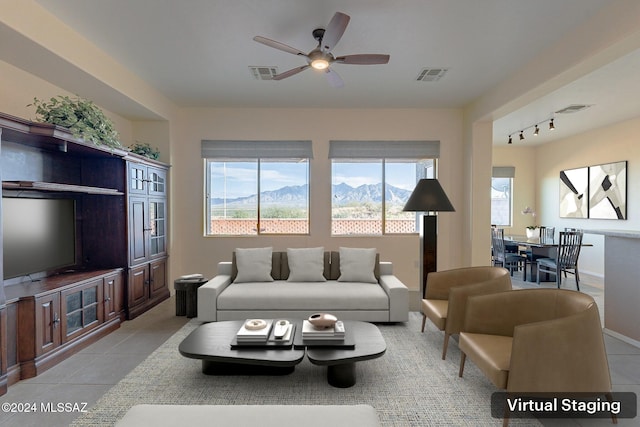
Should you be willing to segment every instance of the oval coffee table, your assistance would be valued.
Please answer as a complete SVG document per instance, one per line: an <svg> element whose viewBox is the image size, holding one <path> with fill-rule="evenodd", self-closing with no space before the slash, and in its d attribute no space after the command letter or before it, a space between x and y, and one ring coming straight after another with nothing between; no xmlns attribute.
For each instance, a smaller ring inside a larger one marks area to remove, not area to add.
<svg viewBox="0 0 640 427"><path fill-rule="evenodd" d="M380 357L386 352L386 343L379 329L373 324L360 321L344 321L348 345L344 346L317 342L303 341L301 336L302 320L292 320L296 325L295 335L292 348L257 347L231 348L231 342L244 321L226 321L206 323L198 327L179 344L179 352L185 357L202 360L202 372L209 375L274 375L291 373L304 357L305 353L312 364L327 366L327 382L334 387L345 388L353 386L356 382L355 363Z"/></svg>
<svg viewBox="0 0 640 427"><path fill-rule="evenodd" d="M305 353L304 349L265 347L231 348L231 342L245 321L223 321L203 324L190 333L179 345L179 351L184 357L202 360L202 373L210 375L281 375L293 372L296 366L303 360Z"/></svg>
<svg viewBox="0 0 640 427"><path fill-rule="evenodd" d="M354 349L342 348L324 348L320 346L306 345L307 356L311 363L318 365L327 366L327 379L329 384L335 387L344 388L353 386L356 382L356 376L355 363L380 357L386 352L386 343L379 329L373 324L360 321L344 321L346 333L352 336L355 343Z"/></svg>

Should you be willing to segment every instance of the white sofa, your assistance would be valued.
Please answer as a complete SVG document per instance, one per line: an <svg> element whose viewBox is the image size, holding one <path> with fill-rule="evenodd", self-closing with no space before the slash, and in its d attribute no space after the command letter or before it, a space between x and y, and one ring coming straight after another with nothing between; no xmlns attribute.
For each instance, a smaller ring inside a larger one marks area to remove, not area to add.
<svg viewBox="0 0 640 427"><path fill-rule="evenodd" d="M198 320L204 322L231 320L242 320L250 318L284 318L303 319L316 312L328 312L343 320L356 320L374 322L408 322L409 301L407 287L394 275L391 262L380 262L377 254L374 272L377 283L342 281L337 280L341 275L339 251L324 252L324 276L327 281L307 282L289 281L289 263L286 252L272 252L271 281L249 282L238 283L234 282L237 272L234 253L233 262L219 262L217 275L205 284L198 288Z"/></svg>

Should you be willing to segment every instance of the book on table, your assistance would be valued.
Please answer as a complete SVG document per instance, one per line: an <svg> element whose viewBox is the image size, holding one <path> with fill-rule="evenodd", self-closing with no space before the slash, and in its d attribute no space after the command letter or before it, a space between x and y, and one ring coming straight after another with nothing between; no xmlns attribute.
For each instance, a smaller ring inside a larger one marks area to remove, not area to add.
<svg viewBox="0 0 640 427"><path fill-rule="evenodd" d="M273 323L273 318L268 320L264 320L266 326L260 329L252 329L248 328L246 323L242 325L236 334L237 342L248 342L252 343L267 342L270 335Z"/></svg>
<svg viewBox="0 0 640 427"><path fill-rule="evenodd" d="M345 332L344 323L341 321L337 321L335 325L333 326L321 329L318 329L312 324L307 320L303 320L302 335L303 340L344 340L345 336Z"/></svg>

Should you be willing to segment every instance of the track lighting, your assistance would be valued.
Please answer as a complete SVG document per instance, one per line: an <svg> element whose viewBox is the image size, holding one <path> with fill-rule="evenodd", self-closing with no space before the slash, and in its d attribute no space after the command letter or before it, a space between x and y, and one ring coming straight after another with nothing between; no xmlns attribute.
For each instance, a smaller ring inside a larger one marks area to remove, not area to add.
<svg viewBox="0 0 640 427"><path fill-rule="evenodd" d="M524 133L529 129L533 129L533 135L535 136L539 135L540 131L540 125L548 121L549 123L549 130L554 130L555 128L554 122L554 118L550 118L533 124L513 133L509 134L508 145L513 143L512 135L517 133L519 136L519 140L522 141L526 139Z"/></svg>

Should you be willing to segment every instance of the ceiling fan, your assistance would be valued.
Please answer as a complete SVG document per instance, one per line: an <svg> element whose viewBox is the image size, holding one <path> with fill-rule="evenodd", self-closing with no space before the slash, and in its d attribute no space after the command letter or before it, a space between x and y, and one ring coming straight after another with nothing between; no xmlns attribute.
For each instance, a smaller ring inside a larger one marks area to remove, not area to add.
<svg viewBox="0 0 640 427"><path fill-rule="evenodd" d="M253 37L253 40L271 47L296 55L304 57L307 61L307 65L300 66L273 76L272 80L281 80L290 77L303 71L309 68L325 71L329 84L334 87L342 87L344 84L342 78L330 67L334 63L338 63L356 65L369 65L384 64L388 63L390 56L385 54L361 54L341 56L335 57L331 52L343 35L350 20L349 16L340 12L336 12L326 29L318 28L312 31L313 36L318 42L318 46L307 54L297 49L282 43L260 36Z"/></svg>

